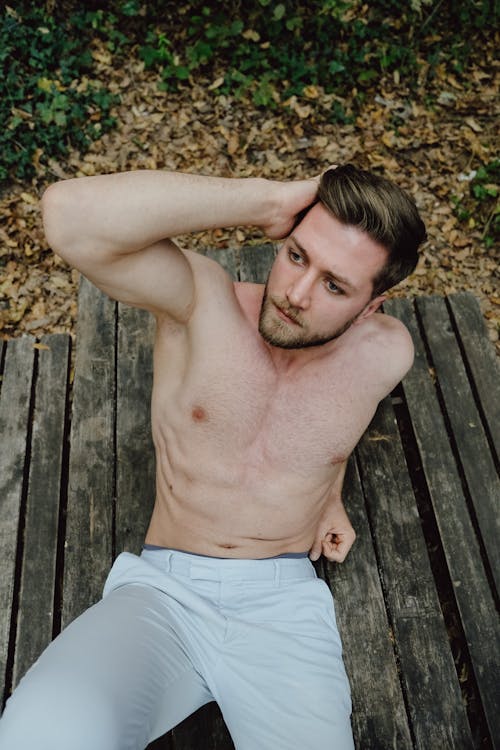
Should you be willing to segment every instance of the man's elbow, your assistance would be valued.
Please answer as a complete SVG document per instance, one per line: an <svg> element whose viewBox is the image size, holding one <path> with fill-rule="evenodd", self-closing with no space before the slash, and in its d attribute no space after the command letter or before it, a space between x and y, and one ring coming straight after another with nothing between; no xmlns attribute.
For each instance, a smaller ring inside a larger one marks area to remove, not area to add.
<svg viewBox="0 0 500 750"><path fill-rule="evenodd" d="M71 259L76 249L76 242L78 236L76 206L76 197L70 185L75 180L67 180L51 184L45 191L41 200L42 217L45 235L48 245L55 253L71 263Z"/></svg>
<svg viewBox="0 0 500 750"><path fill-rule="evenodd" d="M64 188L64 183L54 183L47 188L44 193L41 200L41 205L43 225L46 239L48 244L53 251L62 256L65 243L64 218L64 205L65 201Z"/></svg>

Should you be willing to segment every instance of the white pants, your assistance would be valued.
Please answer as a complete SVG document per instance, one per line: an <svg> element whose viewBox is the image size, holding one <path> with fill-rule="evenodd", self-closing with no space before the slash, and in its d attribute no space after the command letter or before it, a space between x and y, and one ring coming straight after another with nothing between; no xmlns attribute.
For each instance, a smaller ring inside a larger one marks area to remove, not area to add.
<svg viewBox="0 0 500 750"><path fill-rule="evenodd" d="M9 701L0 723L0 750L140 750L207 702L217 700L237 750L352 750L349 687L342 660L331 592L323 581L317 578L309 559L237 560L210 558L169 550L144 550L140 558L125 552L118 557L106 582L103 599L68 626L27 673Z"/></svg>

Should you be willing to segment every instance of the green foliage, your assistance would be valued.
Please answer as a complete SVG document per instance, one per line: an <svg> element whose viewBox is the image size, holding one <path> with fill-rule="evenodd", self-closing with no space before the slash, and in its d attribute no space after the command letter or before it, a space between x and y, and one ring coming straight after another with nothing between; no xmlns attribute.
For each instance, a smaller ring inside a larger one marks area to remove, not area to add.
<svg viewBox="0 0 500 750"><path fill-rule="evenodd" d="M89 50L89 33L93 33L90 17L71 17L63 24L39 8L33 7L23 12L5 8L0 17L0 149L2 156L0 162L0 184L8 179L29 179L36 173L35 164L47 164L50 159L60 160L66 155L70 146L85 150L89 143L115 124L110 112L116 100L100 83L91 80L93 60ZM82 32L87 28L87 38Z"/></svg>
<svg viewBox="0 0 500 750"><path fill-rule="evenodd" d="M468 222L472 226L479 226L482 231L482 238L487 248L493 248L500 240L500 204L498 199L500 190L500 160L496 159L491 162L480 166L475 173L469 184L469 194L460 199L456 197L452 200L455 205L455 213L459 220Z"/></svg>
<svg viewBox="0 0 500 750"><path fill-rule="evenodd" d="M411 87L417 85L419 65L425 60L434 69L444 63L456 72L465 69L470 51L471 27L478 33L486 32L492 21L492 0L376 0L365 5L359 0L318 0L312 3L297 2L290 0L253 0L242 4L225 0L196 0L178 9L174 19L168 13L162 21L153 13L157 28L149 31L146 44L140 51L146 65L160 68L164 89L175 89L179 82L190 75L223 73L224 83L219 91L239 95L251 92L255 104L270 107L294 94L299 96L306 87L320 84L326 91L344 94L355 89L360 95L384 74L396 74ZM159 9L161 4L158 0L147 8Z"/></svg>
<svg viewBox="0 0 500 750"><path fill-rule="evenodd" d="M474 178L471 184L472 195L479 201L487 201L491 198L496 198L498 195L498 184L494 184L500 182L500 161L496 160L487 165L482 166L478 169Z"/></svg>
<svg viewBox="0 0 500 750"><path fill-rule="evenodd" d="M241 97L249 96L258 107L278 107L294 96L316 97L318 86L360 105L382 76L396 76L411 89L418 85L420 65L430 66L429 76L452 72L466 82L467 63L474 43L477 51L495 26L495 0L329 0L246 0L194 0L186 4L165 0L89 0L83 6L75 0L58 0L52 14L28 0L11 0L14 7L0 13L0 146L0 180L30 178L35 172L34 165L64 158L70 145L84 151L91 141L113 125L111 113L115 99L104 86L93 79L92 43L97 37L115 57L136 48L146 66L159 72L163 89L172 91L189 79L217 79L216 92ZM328 116L333 120L346 120L340 101L334 99Z"/></svg>

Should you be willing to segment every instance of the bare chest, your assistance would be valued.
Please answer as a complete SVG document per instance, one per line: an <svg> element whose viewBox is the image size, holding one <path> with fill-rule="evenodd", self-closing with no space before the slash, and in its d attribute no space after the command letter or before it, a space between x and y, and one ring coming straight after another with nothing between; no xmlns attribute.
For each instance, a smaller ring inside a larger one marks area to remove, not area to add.
<svg viewBox="0 0 500 750"><path fill-rule="evenodd" d="M219 343L194 357L188 369L181 374L167 370L158 374L153 403L153 413L163 430L182 443L183 450L201 456L212 456L219 461L231 460L237 463L244 461L250 466L271 466L278 470L290 468L300 472L342 461L351 451L374 413L368 400L356 391L356 383L342 363L307 367L290 376L279 375L255 345L243 344L229 346Z"/></svg>

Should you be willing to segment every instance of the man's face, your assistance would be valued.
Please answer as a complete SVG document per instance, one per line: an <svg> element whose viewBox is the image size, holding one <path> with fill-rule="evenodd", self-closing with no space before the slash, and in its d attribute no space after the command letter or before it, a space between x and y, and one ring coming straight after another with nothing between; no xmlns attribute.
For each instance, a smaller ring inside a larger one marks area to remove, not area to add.
<svg viewBox="0 0 500 750"><path fill-rule="evenodd" d="M318 202L282 245L271 270L266 286L260 314L259 330L263 338L274 347L293 349L322 345L340 336L355 322L373 313L383 301L383 296L372 299L373 279L387 260L387 251L357 227L343 225Z"/></svg>

